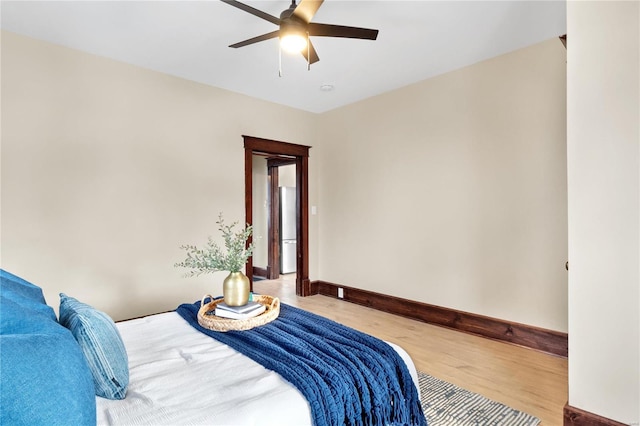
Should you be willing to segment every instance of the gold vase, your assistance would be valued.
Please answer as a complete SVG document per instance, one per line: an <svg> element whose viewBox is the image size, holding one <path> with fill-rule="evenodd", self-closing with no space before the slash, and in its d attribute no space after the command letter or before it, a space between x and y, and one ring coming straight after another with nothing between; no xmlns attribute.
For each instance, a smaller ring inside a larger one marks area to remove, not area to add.
<svg viewBox="0 0 640 426"><path fill-rule="evenodd" d="M225 303L230 306L241 306L247 304L249 300L250 286L250 282L247 276L241 272L232 272L223 280L223 294Z"/></svg>

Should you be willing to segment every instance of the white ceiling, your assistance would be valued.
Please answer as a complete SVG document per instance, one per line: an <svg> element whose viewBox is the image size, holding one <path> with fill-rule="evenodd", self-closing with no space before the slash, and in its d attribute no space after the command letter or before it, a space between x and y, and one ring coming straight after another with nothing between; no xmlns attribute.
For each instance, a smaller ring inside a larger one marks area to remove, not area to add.
<svg viewBox="0 0 640 426"><path fill-rule="evenodd" d="M228 48L230 44L277 29L275 25L219 1L1 1L0 8L2 29L202 83L311 112L323 112L555 37L566 33L566 2L561 0L511 1L474 1L326 0L311 22L334 24L379 29L378 39L374 41L319 37L311 38L321 60L308 70L303 56L282 55L282 77L278 76L278 44L274 39L238 49ZM288 7L291 1L251 0L245 3L275 16ZM327 92L319 90L322 84L334 85L334 90Z"/></svg>

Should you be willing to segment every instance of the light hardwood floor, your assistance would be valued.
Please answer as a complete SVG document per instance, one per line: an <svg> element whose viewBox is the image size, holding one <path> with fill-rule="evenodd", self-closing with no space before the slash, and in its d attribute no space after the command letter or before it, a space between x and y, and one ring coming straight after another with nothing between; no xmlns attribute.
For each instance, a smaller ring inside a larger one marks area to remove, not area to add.
<svg viewBox="0 0 640 426"><path fill-rule="evenodd" d="M423 323L321 295L299 297L295 295L295 276L291 274L283 276L278 280L259 281L254 283L254 292L279 297L283 303L302 308L403 347L411 356L419 370L538 417L544 426L562 425L563 407L567 401L567 359L546 354L533 350Z"/></svg>

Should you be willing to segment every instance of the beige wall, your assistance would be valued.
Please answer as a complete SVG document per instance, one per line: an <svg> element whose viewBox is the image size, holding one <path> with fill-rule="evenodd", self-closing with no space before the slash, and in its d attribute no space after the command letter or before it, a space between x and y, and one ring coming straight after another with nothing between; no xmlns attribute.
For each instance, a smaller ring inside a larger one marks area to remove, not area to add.
<svg viewBox="0 0 640 426"><path fill-rule="evenodd" d="M254 250L252 258L253 266L266 269L268 264L268 206L267 202L268 184L268 176L267 161L266 157L259 155L254 155L252 161L253 172L252 177L253 203L252 207L253 211L253 238Z"/></svg>
<svg viewBox="0 0 640 426"><path fill-rule="evenodd" d="M326 281L561 331L567 331L567 275L564 266L567 259L566 178L566 52L558 38L323 114L318 128L321 150L319 164L319 276Z"/></svg>
<svg viewBox="0 0 640 426"><path fill-rule="evenodd" d="M118 319L168 309L208 292L219 293L224 273L187 280L171 265L182 258L179 243L203 243L207 235L216 233L215 218L221 210L229 220L244 220L242 134L310 145L310 206L318 206L318 215L310 215L310 277L566 332L566 262L565 51L556 39L322 115L306 113L4 32L2 42L2 266L43 286L50 304L56 305L60 290L92 303Z"/></svg>
<svg viewBox="0 0 640 426"><path fill-rule="evenodd" d="M179 244L204 244L208 235L218 236L215 221L220 210L228 220L244 221L244 155L242 135L251 135L313 146L313 115L229 92L8 33L2 31L2 267L42 286L49 304L57 308L59 291L75 296L120 319L175 308L178 304L199 299L205 293L220 294L225 272L196 278L182 278L183 272L172 265L184 257ZM315 249L311 240L311 274L314 270ZM310 197L315 197L315 177L311 177ZM317 168L311 157L311 170Z"/></svg>
<svg viewBox="0 0 640 426"><path fill-rule="evenodd" d="M569 223L569 405L627 424L640 423L640 110L640 7L638 2L599 1L595 2L569 1L567 10L568 52L567 88Z"/></svg>
<svg viewBox="0 0 640 426"><path fill-rule="evenodd" d="M280 186L296 187L296 164L291 164L293 165L281 166L278 169L278 182Z"/></svg>

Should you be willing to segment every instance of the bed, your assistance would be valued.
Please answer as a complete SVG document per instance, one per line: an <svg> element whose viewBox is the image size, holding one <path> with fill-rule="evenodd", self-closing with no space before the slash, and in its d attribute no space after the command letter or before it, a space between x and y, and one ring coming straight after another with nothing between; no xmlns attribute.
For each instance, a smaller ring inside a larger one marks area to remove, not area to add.
<svg viewBox="0 0 640 426"><path fill-rule="evenodd" d="M65 295L61 295L60 322L46 304L39 288L2 270L2 341L2 402L1 424L41 423L50 424L151 425L201 424L212 425L293 425L336 424L336 421L318 421L305 393L271 369L267 368L234 348L203 333L184 319L184 311L169 312L117 323L113 327L121 343L105 350L123 355L125 366L118 371L118 363L108 366L111 383L91 383L91 362L81 362L88 357L74 332L61 324L69 325L66 303L75 303L75 310L92 309ZM389 344L406 368L418 407L417 374L413 363L403 348ZM427 425L421 413L402 423ZM96 395L101 386L106 386L109 398ZM36 317L36 325L25 325ZM392 406L400 406L401 401L395 401ZM375 424L370 419L360 423Z"/></svg>

